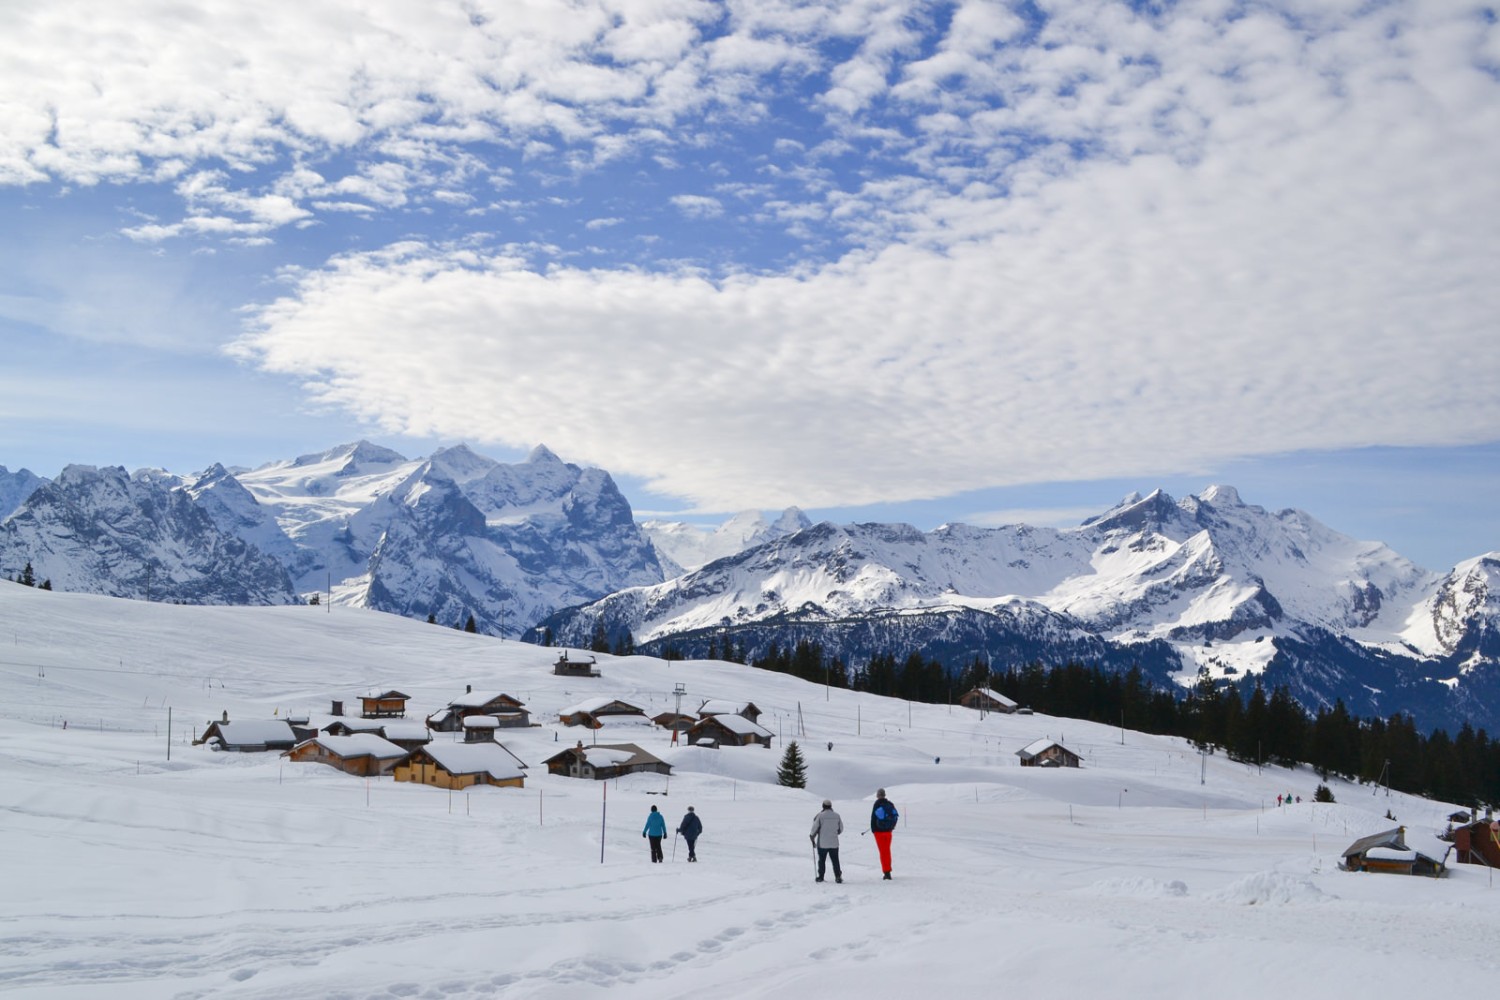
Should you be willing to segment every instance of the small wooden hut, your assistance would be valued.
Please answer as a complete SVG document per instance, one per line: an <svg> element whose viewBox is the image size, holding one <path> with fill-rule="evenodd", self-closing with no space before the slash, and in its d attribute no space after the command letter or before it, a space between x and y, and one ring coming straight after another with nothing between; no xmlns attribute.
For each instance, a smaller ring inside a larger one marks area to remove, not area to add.
<svg viewBox="0 0 1500 1000"><path fill-rule="evenodd" d="M687 730L688 744L710 743L721 746L741 746L758 745L770 748L773 734L757 723L735 714L718 714L705 717L697 722Z"/></svg>
<svg viewBox="0 0 1500 1000"><path fill-rule="evenodd" d="M1054 740L1044 738L1036 741L1017 751L1021 766L1032 767L1065 767L1076 768L1081 767L1081 756Z"/></svg>
<svg viewBox="0 0 1500 1000"><path fill-rule="evenodd" d="M1447 873L1444 863L1409 847L1404 840L1405 827L1398 827L1393 829L1358 839L1343 852L1341 865L1342 870L1358 872L1379 872L1440 877Z"/></svg>
<svg viewBox="0 0 1500 1000"><path fill-rule="evenodd" d="M375 694L368 694L361 697L362 709L362 716L367 719L390 718L400 718L405 716L407 702L410 696L395 690L390 690Z"/></svg>
<svg viewBox="0 0 1500 1000"><path fill-rule="evenodd" d="M596 658L591 656L586 660L569 660L568 651L564 650L554 664L553 675L572 677L599 677L601 672L596 667L597 662Z"/></svg>
<svg viewBox="0 0 1500 1000"><path fill-rule="evenodd" d="M703 701L698 711L699 718L704 718L714 715L737 715L753 723L757 723L762 711L752 702L743 702L720 699L713 699Z"/></svg>
<svg viewBox="0 0 1500 1000"><path fill-rule="evenodd" d="M1003 695L988 688L976 687L960 696L959 701L961 706L983 711L1008 714L1017 712L1019 706L1016 702Z"/></svg>
<svg viewBox="0 0 1500 1000"><path fill-rule="evenodd" d="M670 775L672 766L634 744L621 744L584 746L581 741L574 747L563 751L549 758L544 762L550 774L594 780L606 780L630 773L648 772Z"/></svg>
<svg viewBox="0 0 1500 1000"><path fill-rule="evenodd" d="M357 776L377 776L386 774L408 755L408 751L373 733L359 733L350 735L320 735L299 744L282 755L294 761L322 763Z"/></svg>

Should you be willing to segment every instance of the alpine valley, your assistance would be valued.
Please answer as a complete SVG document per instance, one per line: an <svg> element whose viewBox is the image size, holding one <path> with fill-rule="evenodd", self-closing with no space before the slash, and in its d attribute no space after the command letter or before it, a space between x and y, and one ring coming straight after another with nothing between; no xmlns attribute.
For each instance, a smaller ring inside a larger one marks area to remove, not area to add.
<svg viewBox="0 0 1500 1000"><path fill-rule="evenodd" d="M1204 676L1284 686L1309 710L1341 700L1357 716L1413 715L1421 726L1500 728L1500 552L1481 555L1440 574L1417 566L1380 543L1355 541L1298 510L1266 511L1221 485L1177 501L1161 492L1133 496L1075 528L943 526L927 533L903 524L814 524L794 508L771 520L743 513L714 531L672 522L638 522L608 472L565 463L541 446L519 465L501 464L460 445L417 460L364 441L247 471L215 466L196 475L70 465L53 482L0 467L0 573L15 579L26 566L55 589L198 604L272 604L308 601L311 596L454 626L473 622L486 633L586 647L601 635L641 651L703 657L729 640L745 658L812 640L852 665L876 653L921 654L956 670L979 657L996 669L1077 662L1121 671L1136 667L1157 684L1189 684Z"/></svg>

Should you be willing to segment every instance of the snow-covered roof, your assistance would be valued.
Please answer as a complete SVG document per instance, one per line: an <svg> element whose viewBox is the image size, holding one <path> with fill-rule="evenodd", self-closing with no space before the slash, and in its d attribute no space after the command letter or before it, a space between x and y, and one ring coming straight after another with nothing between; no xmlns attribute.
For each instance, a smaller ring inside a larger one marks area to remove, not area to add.
<svg viewBox="0 0 1500 1000"><path fill-rule="evenodd" d="M636 752L628 749L605 746L592 746L583 748L581 752L585 760L596 767L603 766L614 766L625 763L636 756Z"/></svg>
<svg viewBox="0 0 1500 1000"><path fill-rule="evenodd" d="M371 756L379 760L396 759L406 756L408 751L376 735L369 733L357 733L343 736L321 734L308 742L316 744L331 753L345 759L363 756Z"/></svg>
<svg viewBox="0 0 1500 1000"><path fill-rule="evenodd" d="M353 732L376 732L385 729L390 720L376 719L368 719L361 717L337 717L330 721L327 726L323 727L325 730L334 726L339 726Z"/></svg>
<svg viewBox="0 0 1500 1000"><path fill-rule="evenodd" d="M769 737L772 735L767 729L737 714L720 714L712 716L712 720L731 732L741 736L750 735Z"/></svg>
<svg viewBox="0 0 1500 1000"><path fill-rule="evenodd" d="M1364 855L1368 860L1377 860L1411 862L1417 861L1418 852L1410 849L1402 850L1385 847L1375 847L1366 851Z"/></svg>
<svg viewBox="0 0 1500 1000"><path fill-rule="evenodd" d="M1009 707L1017 707L1017 703L1013 700L989 688L977 688L973 690L979 694L996 703Z"/></svg>
<svg viewBox="0 0 1500 1000"><path fill-rule="evenodd" d="M518 705L524 704L518 700L502 692L492 691L475 691L466 693L451 701L450 706L454 708L479 708L484 707L497 700L506 699Z"/></svg>
<svg viewBox="0 0 1500 1000"><path fill-rule="evenodd" d="M380 728L387 740L425 740L431 738L431 734L424 722L417 720L384 720L384 724Z"/></svg>
<svg viewBox="0 0 1500 1000"><path fill-rule="evenodd" d="M467 717L463 720L463 724L466 729L494 729L499 727L499 720L492 716L473 715Z"/></svg>
<svg viewBox="0 0 1500 1000"><path fill-rule="evenodd" d="M629 703L616 698L605 696L601 696L583 700L560 710L560 715L565 716L580 713L595 714L600 710L612 705L623 706L627 709L638 712L642 711Z"/></svg>
<svg viewBox="0 0 1500 1000"><path fill-rule="evenodd" d="M699 710L699 715L718 715L723 714L740 715L747 710L754 708L753 702L744 701L735 701L720 699L711 699L703 702Z"/></svg>
<svg viewBox="0 0 1500 1000"><path fill-rule="evenodd" d="M455 775L485 773L498 780L524 776L524 771L514 755L498 743L431 743L423 749L435 761L448 772Z"/></svg>
<svg viewBox="0 0 1500 1000"><path fill-rule="evenodd" d="M1017 751L1018 755L1025 757L1035 757L1050 747L1055 746L1070 753L1074 753L1058 741L1048 738L1042 738L1031 743Z"/></svg>
<svg viewBox="0 0 1500 1000"><path fill-rule="evenodd" d="M271 720L245 720L214 723L226 744L234 746L261 745L269 743L285 743L295 741L295 736L289 724L285 720L275 719Z"/></svg>

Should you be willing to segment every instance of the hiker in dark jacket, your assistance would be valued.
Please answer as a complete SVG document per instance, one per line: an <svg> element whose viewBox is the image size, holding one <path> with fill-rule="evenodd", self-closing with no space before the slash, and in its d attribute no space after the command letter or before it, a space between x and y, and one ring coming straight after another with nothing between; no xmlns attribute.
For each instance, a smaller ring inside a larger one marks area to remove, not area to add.
<svg viewBox="0 0 1500 1000"><path fill-rule="evenodd" d="M811 840L817 851L817 875L815 881L824 882L827 861L831 858L834 870L835 881L841 883L842 877L839 855L839 836L844 829L841 817L833 810L831 801L825 799L822 804L822 810L815 816L811 831Z"/></svg>
<svg viewBox="0 0 1500 1000"><path fill-rule="evenodd" d="M643 838L649 838L651 858L652 863L662 862L664 858L662 843L666 830L665 820L655 805L652 805L643 832Z"/></svg>
<svg viewBox="0 0 1500 1000"><path fill-rule="evenodd" d="M877 797L871 811L870 827L878 848L884 879L889 881L892 877L891 836L899 818L898 810L886 797L886 792L883 788L877 790Z"/></svg>
<svg viewBox="0 0 1500 1000"><path fill-rule="evenodd" d="M677 832L684 837L688 848L688 862L696 862L695 844L703 828L702 822L696 814L693 806L688 806L687 811L680 823Z"/></svg>

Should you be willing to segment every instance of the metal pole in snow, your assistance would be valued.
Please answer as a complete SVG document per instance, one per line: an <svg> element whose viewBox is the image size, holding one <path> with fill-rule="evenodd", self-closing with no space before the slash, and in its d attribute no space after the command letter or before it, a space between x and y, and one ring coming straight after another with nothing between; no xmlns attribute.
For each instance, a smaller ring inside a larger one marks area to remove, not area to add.
<svg viewBox="0 0 1500 1000"><path fill-rule="evenodd" d="M167 727L168 731L167 744L167 752L166 757L169 762L171 758L171 734L172 712L171 707L168 707L168 714Z"/></svg>
<svg viewBox="0 0 1500 1000"><path fill-rule="evenodd" d="M607 810L607 791L608 785L606 781L602 785L601 826L601 853L600 860L602 865L604 861L605 842Z"/></svg>

